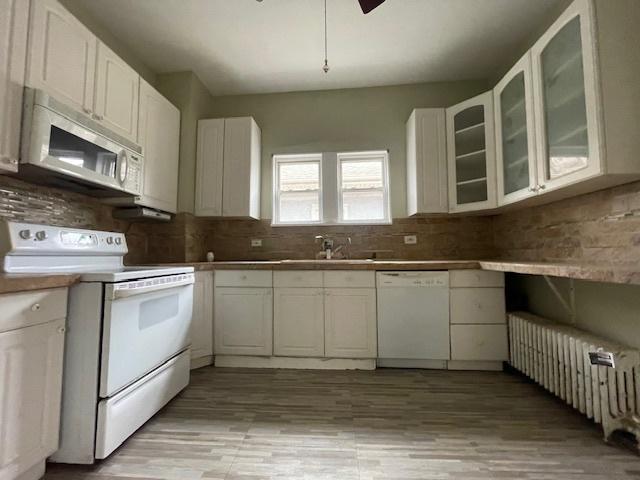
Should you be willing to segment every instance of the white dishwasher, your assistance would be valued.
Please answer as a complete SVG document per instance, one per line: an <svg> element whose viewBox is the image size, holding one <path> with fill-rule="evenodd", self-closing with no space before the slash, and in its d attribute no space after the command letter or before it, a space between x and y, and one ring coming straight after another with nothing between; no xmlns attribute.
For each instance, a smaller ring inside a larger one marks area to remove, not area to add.
<svg viewBox="0 0 640 480"><path fill-rule="evenodd" d="M378 365L384 367L413 368L447 368L447 361L450 357L449 302L449 272L433 271L403 271L399 272L377 272L378 347Z"/></svg>

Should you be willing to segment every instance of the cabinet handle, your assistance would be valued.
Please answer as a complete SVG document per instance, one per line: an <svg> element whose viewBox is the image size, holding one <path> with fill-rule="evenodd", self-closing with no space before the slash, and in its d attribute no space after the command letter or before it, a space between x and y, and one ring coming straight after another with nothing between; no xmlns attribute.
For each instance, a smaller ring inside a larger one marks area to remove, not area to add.
<svg viewBox="0 0 640 480"><path fill-rule="evenodd" d="M31 310L35 312L40 310L41 307L39 303L36 303L31 306Z"/></svg>
<svg viewBox="0 0 640 480"><path fill-rule="evenodd" d="M92 112L92 110L90 108L84 107L83 108L84 113L89 114L93 113Z"/></svg>

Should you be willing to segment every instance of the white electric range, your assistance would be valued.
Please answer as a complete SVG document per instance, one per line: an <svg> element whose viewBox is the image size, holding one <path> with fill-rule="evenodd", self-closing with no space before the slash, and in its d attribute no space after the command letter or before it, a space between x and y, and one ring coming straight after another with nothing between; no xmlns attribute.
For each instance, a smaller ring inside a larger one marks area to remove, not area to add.
<svg viewBox="0 0 640 480"><path fill-rule="evenodd" d="M189 334L192 312L194 274L192 267L124 267L123 258L128 251L125 236L119 233L10 222L0 223L0 255L4 255L3 264L4 272L37 274L58 273L80 273L80 282L70 288L69 295L63 383L60 448L51 458L54 462L87 464L106 457L189 383L190 341Z"/></svg>

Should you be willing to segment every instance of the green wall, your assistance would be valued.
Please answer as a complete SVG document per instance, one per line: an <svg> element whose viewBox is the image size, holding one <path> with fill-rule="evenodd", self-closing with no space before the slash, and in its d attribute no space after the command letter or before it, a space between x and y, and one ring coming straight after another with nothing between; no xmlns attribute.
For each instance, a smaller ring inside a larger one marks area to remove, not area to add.
<svg viewBox="0 0 640 480"><path fill-rule="evenodd" d="M412 110L418 107L443 107L452 105L487 90L486 81L468 81L466 82L438 83L352 89L214 97L208 110L209 118L244 116L253 116L262 130L262 218L271 218L271 203L272 155L280 153L309 153L313 152L388 149L390 161L391 210L394 217L406 217L405 124Z"/></svg>
<svg viewBox="0 0 640 480"><path fill-rule="evenodd" d="M604 283L574 280L576 322L574 326L636 348L640 348L640 286ZM509 274L507 278L507 301L509 310L525 310L540 316L561 322L571 324L571 316L562 305L542 276ZM565 299L569 298L570 279L549 277L558 288Z"/></svg>

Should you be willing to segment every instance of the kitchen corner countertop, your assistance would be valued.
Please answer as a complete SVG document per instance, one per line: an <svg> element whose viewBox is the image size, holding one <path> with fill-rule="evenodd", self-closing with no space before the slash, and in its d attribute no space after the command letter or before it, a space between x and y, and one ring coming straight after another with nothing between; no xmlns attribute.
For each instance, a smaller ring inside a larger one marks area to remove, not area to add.
<svg viewBox="0 0 640 480"><path fill-rule="evenodd" d="M397 270L442 270L475 269L535 275L542 275L608 283L640 285L640 266L624 265L591 264L583 263L523 262L508 260L456 260L452 261L442 260L422 261L402 260L282 260L280 261L232 261L184 263L179 265L193 266L196 271L241 269L254 270L339 270L343 269L384 271Z"/></svg>
<svg viewBox="0 0 640 480"><path fill-rule="evenodd" d="M81 275L77 274L14 274L0 273L0 294L11 293L34 290L69 287L78 281Z"/></svg>

